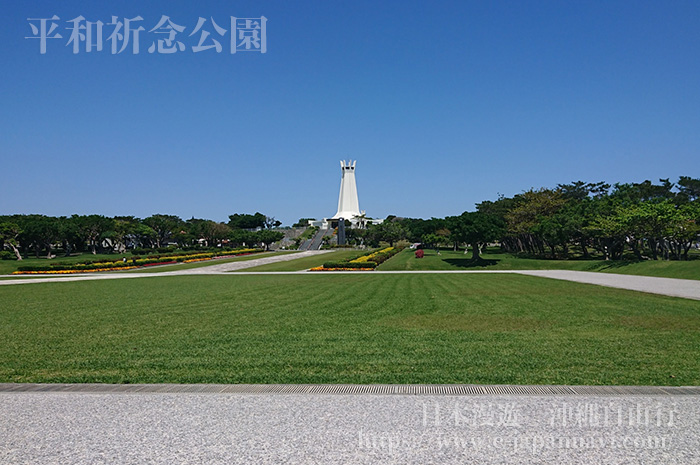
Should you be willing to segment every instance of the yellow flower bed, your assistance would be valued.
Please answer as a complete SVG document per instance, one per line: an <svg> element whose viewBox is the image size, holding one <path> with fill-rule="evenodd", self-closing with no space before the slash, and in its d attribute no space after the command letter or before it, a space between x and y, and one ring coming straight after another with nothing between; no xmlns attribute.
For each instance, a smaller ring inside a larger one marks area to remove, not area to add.
<svg viewBox="0 0 700 465"><path fill-rule="evenodd" d="M241 250L214 256L209 256L212 254L198 254L190 256L188 259L183 261L185 263L190 263L220 258L224 258L234 256L249 254L258 250L256 249L243 249Z"/></svg>
<svg viewBox="0 0 700 465"><path fill-rule="evenodd" d="M350 261L350 263L364 263L381 254L386 253L394 249L394 247L390 247L386 248L368 255L365 255L358 258Z"/></svg>
<svg viewBox="0 0 700 465"><path fill-rule="evenodd" d="M16 275L29 274L71 274L110 271L118 271L139 268L147 262L152 261L147 258L144 259L138 259L135 261L136 265L128 265L120 266L115 264L119 262L101 262L93 264L100 268L77 270L56 270L34 271L16 271L12 273ZM189 258L182 262L187 263L210 260L214 258L220 258L234 256L255 252L259 249L243 249L216 256L212 253L207 253L188 255ZM183 256L164 256L157 259L163 261L163 265L166 260L173 262ZM154 266L161 263L149 263Z"/></svg>
<svg viewBox="0 0 700 465"><path fill-rule="evenodd" d="M44 271L16 271L12 273L16 275L27 274L69 274L84 273L105 271L124 270L139 268L138 266L126 266L122 267L116 267L104 268L85 270L66 270Z"/></svg>
<svg viewBox="0 0 700 465"><path fill-rule="evenodd" d="M325 268L322 266L318 267L315 267L308 270L311 271L374 271L374 269L372 268Z"/></svg>

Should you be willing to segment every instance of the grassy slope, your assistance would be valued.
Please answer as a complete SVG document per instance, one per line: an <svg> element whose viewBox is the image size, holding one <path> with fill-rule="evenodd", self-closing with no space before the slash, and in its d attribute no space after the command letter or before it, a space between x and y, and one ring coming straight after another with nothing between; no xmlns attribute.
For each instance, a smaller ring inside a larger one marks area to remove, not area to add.
<svg viewBox="0 0 700 465"><path fill-rule="evenodd" d="M563 269L583 271L595 271L652 276L692 279L700 279L700 260L693 260L685 262L679 261L618 262L599 260L553 260L518 258L508 254L490 252L482 256L482 260L476 264L471 260L471 254L465 255L463 251L456 252L449 250L441 250L439 257L434 250L425 250L425 258L416 260L413 250L405 250L380 266L378 270L460 270L477 269L510 270L539 269Z"/></svg>
<svg viewBox="0 0 700 465"><path fill-rule="evenodd" d="M299 271L322 265L326 262L342 260L348 258L358 256L364 252L357 250L339 250L315 256L310 256L293 260L257 266L240 270L245 272L252 271Z"/></svg>
<svg viewBox="0 0 700 465"><path fill-rule="evenodd" d="M195 276L25 285L0 287L0 381L20 382L341 383L484 383L700 385L700 302L527 276L507 275L348 275L232 276Z"/></svg>

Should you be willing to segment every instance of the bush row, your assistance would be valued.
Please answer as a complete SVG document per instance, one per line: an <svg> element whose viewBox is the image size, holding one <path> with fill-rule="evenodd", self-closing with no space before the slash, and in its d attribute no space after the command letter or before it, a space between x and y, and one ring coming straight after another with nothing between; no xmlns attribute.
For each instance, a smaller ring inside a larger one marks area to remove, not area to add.
<svg viewBox="0 0 700 465"><path fill-rule="evenodd" d="M159 254L170 253L175 251L175 247L161 247L159 248L135 248L130 251L133 255L138 255Z"/></svg>
<svg viewBox="0 0 700 465"><path fill-rule="evenodd" d="M176 255L194 254L211 252L214 253L222 253L228 251L234 251L237 249L229 248L207 247L188 247L181 249L174 247L163 247L159 248L136 248L129 250L132 255Z"/></svg>
<svg viewBox="0 0 700 465"><path fill-rule="evenodd" d="M45 265L24 265L18 267L18 271L69 271L83 271L97 269L109 269L120 268L128 266L141 266L162 263L173 263L176 261L171 258L152 259L148 258L134 258L125 263L121 261L116 262L97 262L78 264L55 264L47 266Z"/></svg>
<svg viewBox="0 0 700 465"><path fill-rule="evenodd" d="M359 263L359 262L354 263L345 261L341 261L337 262L325 262L322 267L325 269L350 268L360 269L363 268L375 268L378 264L372 261L364 262Z"/></svg>
<svg viewBox="0 0 700 465"><path fill-rule="evenodd" d="M380 264L384 262L393 256L401 250L400 248L389 247L375 252L370 252L353 259L336 262L327 262L323 264L323 269L337 269L341 268L348 269L376 268Z"/></svg>
<svg viewBox="0 0 700 465"><path fill-rule="evenodd" d="M384 262L398 253L403 249L396 247L378 254L372 257L371 259L372 261L377 263L377 266L378 265Z"/></svg>
<svg viewBox="0 0 700 465"><path fill-rule="evenodd" d="M56 271L79 270L108 269L114 269L129 266L141 266L157 264L181 262L198 259L210 259L217 256L225 256L245 254L260 252L263 249L238 249L240 250L223 251L217 252L176 254L164 255L152 255L142 259L140 256L135 256L125 262L122 259L110 261L87 261L80 263L55 263L48 265L24 265L18 267L18 271Z"/></svg>

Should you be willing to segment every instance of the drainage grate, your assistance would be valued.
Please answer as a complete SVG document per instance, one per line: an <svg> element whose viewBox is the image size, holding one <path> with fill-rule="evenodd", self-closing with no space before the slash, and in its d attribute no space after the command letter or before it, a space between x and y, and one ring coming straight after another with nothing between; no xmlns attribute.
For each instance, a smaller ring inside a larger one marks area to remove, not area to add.
<svg viewBox="0 0 700 465"><path fill-rule="evenodd" d="M213 384L37 384L0 383L0 393L29 392L107 393L189 393L250 394L303 394L352 395L461 395L562 396L580 395L585 396L671 396L681 395L700 396L700 386L677 387L663 386L570 386L536 385L527 386L513 385L363 385L330 384L308 385L279 384L275 385L235 384L229 385Z"/></svg>

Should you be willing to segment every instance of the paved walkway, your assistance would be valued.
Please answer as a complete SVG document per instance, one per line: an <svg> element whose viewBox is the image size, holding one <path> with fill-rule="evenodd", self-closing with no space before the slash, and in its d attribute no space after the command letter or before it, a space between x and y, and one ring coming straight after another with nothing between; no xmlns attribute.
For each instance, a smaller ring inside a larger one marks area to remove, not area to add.
<svg viewBox="0 0 700 465"><path fill-rule="evenodd" d="M211 274L226 273L243 269L274 263L289 261L327 253L332 250L321 250L317 251L305 251L285 254L281 254L272 256L249 260L235 261L207 266L161 273L157 274L174 275Z"/></svg>
<svg viewBox="0 0 700 465"><path fill-rule="evenodd" d="M521 271L517 273L534 276L585 283L650 293L700 300L700 281L696 280L666 278L631 275L563 270L536 270L532 271Z"/></svg>
<svg viewBox="0 0 700 465"><path fill-rule="evenodd" d="M307 251L263 257L254 259L215 264L193 268L179 270L145 273L131 272L125 273L121 272L92 273L69 275L16 275L11 279L0 280L0 286L4 285L23 284L47 282L60 282L93 280L116 279L149 278L167 276L226 274L230 272L273 263L288 261L329 252L328 250L320 251Z"/></svg>
<svg viewBox="0 0 700 465"><path fill-rule="evenodd" d="M324 276L344 274L369 274L373 275L392 274L518 274L571 281L683 298L700 300L700 280L677 279L618 274L560 270L443 270L439 271L367 271L309 272L305 271L287 272L254 272L238 271L236 275L274 275L301 274L317 276ZM196 268L156 273L99 273L95 274L22 278L0 280L0 285L26 284L30 283L135 278L192 275L227 275L231 272L265 264L292 260L312 255L325 253L328 251L306 251L293 254L288 254L237 262L232 262Z"/></svg>
<svg viewBox="0 0 700 465"><path fill-rule="evenodd" d="M0 392L0 463L15 464L281 464L493 464L699 464L700 456L700 395L645 395L405 395L176 393L138 393Z"/></svg>

